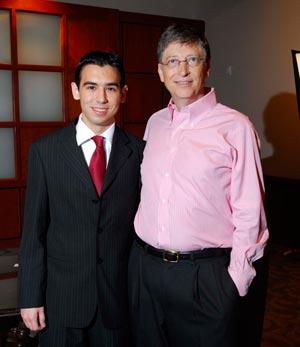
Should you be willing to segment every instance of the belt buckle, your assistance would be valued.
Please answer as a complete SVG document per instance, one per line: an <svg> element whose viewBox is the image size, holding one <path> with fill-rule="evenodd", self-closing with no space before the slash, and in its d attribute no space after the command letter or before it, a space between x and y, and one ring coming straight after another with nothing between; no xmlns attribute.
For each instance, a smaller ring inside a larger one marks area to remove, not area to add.
<svg viewBox="0 0 300 347"><path fill-rule="evenodd" d="M173 263L178 263L179 259L180 252L172 250L164 250L163 253L163 261ZM172 257L174 255L176 255L176 259L175 260L171 260L167 258L168 253L171 253Z"/></svg>

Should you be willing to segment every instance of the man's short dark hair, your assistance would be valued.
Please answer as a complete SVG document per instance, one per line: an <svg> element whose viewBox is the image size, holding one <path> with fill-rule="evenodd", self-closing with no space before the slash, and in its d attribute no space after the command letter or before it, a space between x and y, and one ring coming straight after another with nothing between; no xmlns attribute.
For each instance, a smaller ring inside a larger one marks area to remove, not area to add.
<svg viewBox="0 0 300 347"><path fill-rule="evenodd" d="M196 26L185 24L173 24L166 28L162 34L158 43L157 51L158 61L162 63L162 57L163 53L169 44L177 42L183 44L193 44L195 43L201 46L205 53L205 61L208 67L210 66L210 59L211 57L209 44L202 30Z"/></svg>
<svg viewBox="0 0 300 347"><path fill-rule="evenodd" d="M86 54L81 58L79 63L76 68L75 73L75 83L79 89L81 78L81 73L84 66L91 64L97 65L103 67L108 65L113 67L117 69L119 73L120 79L120 87L122 88L125 84L125 74L124 69L121 58L118 54L109 52L101 51L94 51Z"/></svg>

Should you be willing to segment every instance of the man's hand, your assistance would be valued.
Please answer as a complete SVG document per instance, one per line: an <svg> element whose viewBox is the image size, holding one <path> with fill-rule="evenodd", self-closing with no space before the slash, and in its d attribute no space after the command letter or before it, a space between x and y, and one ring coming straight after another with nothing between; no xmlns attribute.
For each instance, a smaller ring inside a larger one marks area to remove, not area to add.
<svg viewBox="0 0 300 347"><path fill-rule="evenodd" d="M36 308L24 308L20 310L21 316L27 328L28 328L33 331L39 331L46 327L45 320L44 307L38 307Z"/></svg>

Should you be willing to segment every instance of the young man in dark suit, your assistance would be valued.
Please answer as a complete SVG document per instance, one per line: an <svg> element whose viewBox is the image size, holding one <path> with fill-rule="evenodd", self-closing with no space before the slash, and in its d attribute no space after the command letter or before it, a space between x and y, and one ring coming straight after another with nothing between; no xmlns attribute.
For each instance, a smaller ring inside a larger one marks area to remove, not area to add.
<svg viewBox="0 0 300 347"><path fill-rule="evenodd" d="M34 331L40 331L40 346L107 346L118 347L131 345L128 324L127 285L127 268L128 256L134 233L133 228L133 219L138 205L140 194L140 166L144 145L143 141L125 132L115 125L115 117L125 99L127 89L124 78L124 70L119 55L99 51L86 54L80 61L75 72L75 80L72 84L73 98L80 101L82 112L78 118L70 125L33 143L30 149L28 179L22 240L20 255L19 290L19 303L22 317L27 327Z"/></svg>

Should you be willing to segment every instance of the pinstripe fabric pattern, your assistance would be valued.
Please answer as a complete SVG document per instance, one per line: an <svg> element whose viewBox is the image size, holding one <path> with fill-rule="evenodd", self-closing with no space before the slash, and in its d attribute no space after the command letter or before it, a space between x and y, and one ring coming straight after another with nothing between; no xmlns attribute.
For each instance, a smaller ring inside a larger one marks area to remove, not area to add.
<svg viewBox="0 0 300 347"><path fill-rule="evenodd" d="M39 335L39 347L76 347L91 346L98 347L127 347L133 344L129 328L129 326L125 326L120 329L110 329L103 326L101 317L99 315L97 311L89 327L82 329L64 327L56 325L55 321L53 325L48 325L47 329L42 331Z"/></svg>
<svg viewBox="0 0 300 347"><path fill-rule="evenodd" d="M92 318L98 302L104 325L110 328L120 328L127 321L127 266L128 256L134 233L133 220L139 202L140 182L140 165L144 145L142 141L116 127L114 135L111 154L104 180L102 193L99 199L92 182L81 148L77 146L75 136L75 123L33 143L30 150L28 179L24 218L24 224L20 254L19 287L19 308L45 306L48 319L53 319L63 326L80 327L87 326Z"/></svg>

